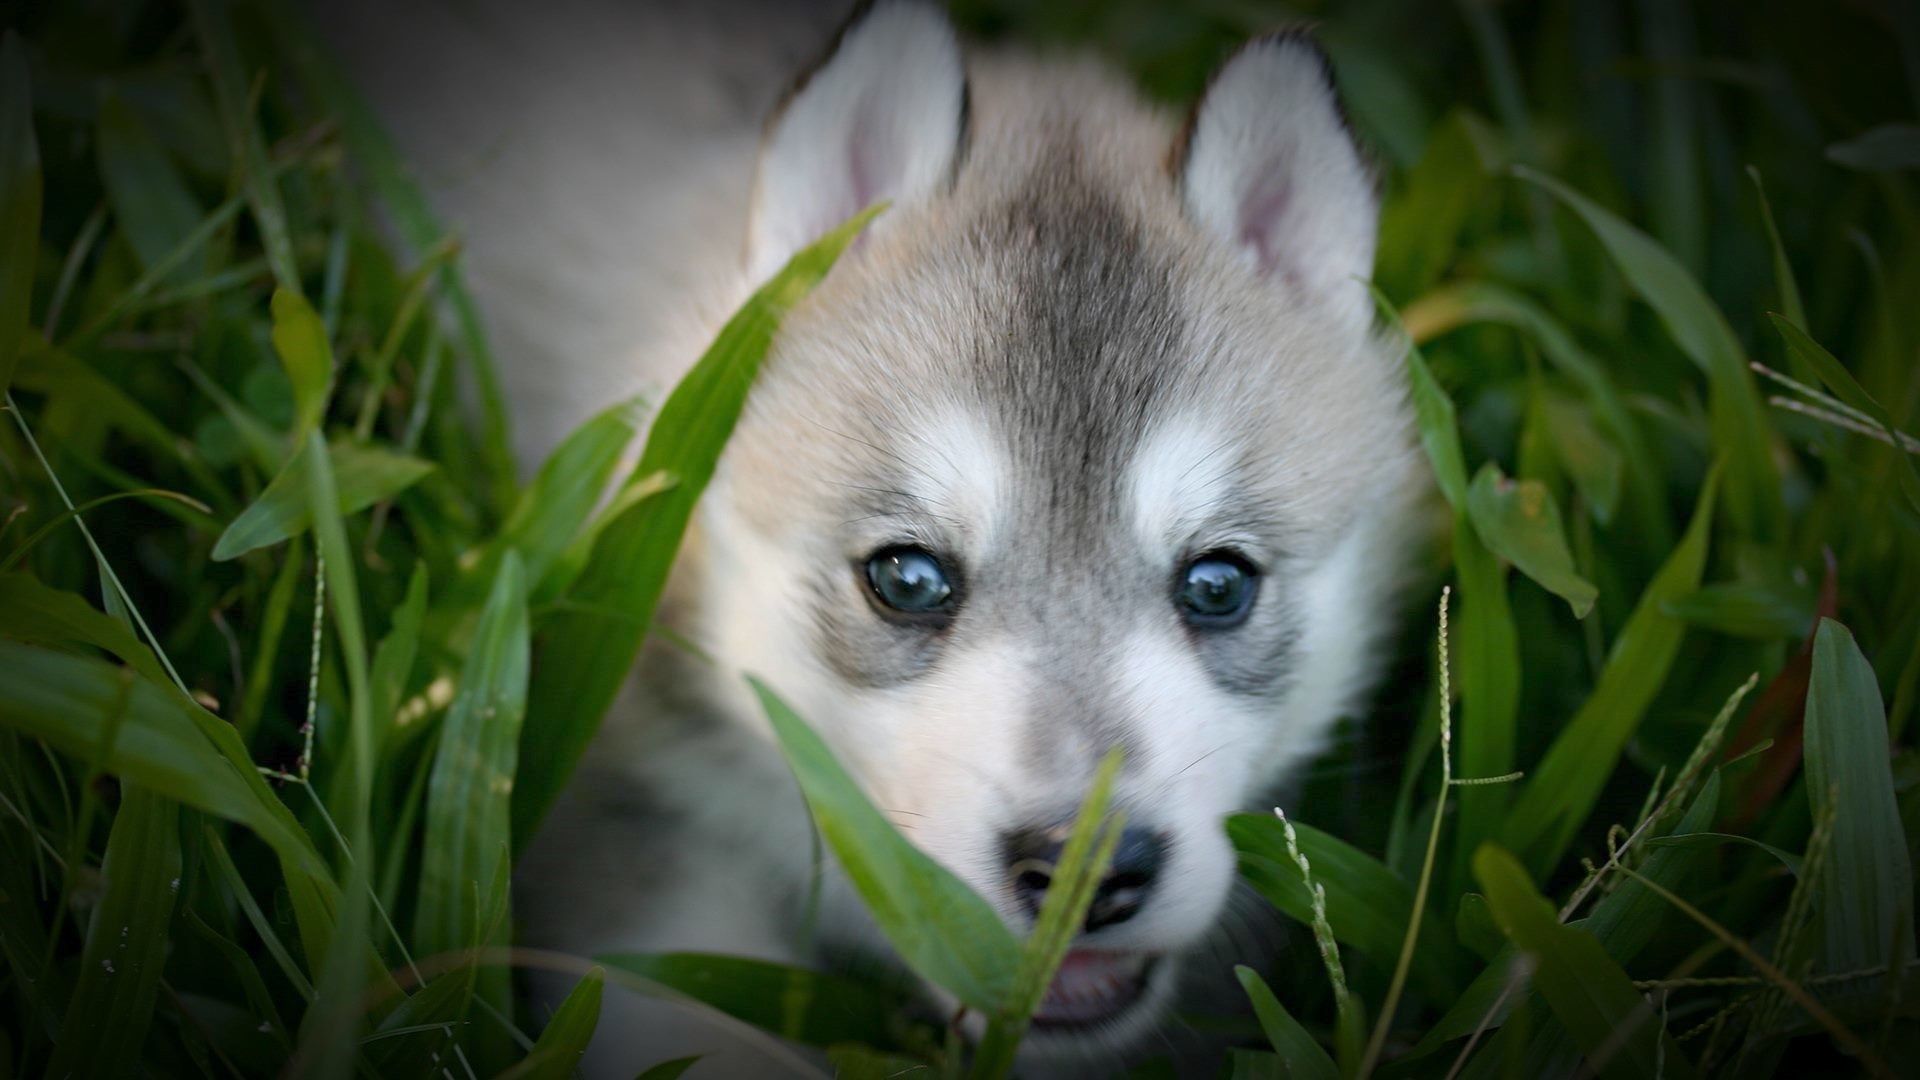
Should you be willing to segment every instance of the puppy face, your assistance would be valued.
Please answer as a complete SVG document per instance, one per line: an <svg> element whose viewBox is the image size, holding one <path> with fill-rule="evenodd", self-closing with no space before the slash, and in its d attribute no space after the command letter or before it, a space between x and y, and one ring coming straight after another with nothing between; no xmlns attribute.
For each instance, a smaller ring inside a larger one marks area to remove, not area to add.
<svg viewBox="0 0 1920 1080"><path fill-rule="evenodd" d="M1405 483L1408 438L1397 378L1369 335L1372 189L1335 111L1318 53L1291 38L1250 45L1219 74L1183 145L1171 124L1096 70L977 59L971 82L950 31L931 9L892 3L858 22L773 128L758 187L750 264L763 269L867 201L890 197L893 206L781 329L706 505L707 633L719 655L762 675L808 719L906 836L963 878L1022 932L1043 893L1060 837L1103 754L1125 754L1116 796L1129 827L1079 943L1036 1020L1040 1047L1125 1036L1151 1027L1179 956L1216 922L1232 879L1234 858L1219 825L1320 744L1361 684Z"/></svg>

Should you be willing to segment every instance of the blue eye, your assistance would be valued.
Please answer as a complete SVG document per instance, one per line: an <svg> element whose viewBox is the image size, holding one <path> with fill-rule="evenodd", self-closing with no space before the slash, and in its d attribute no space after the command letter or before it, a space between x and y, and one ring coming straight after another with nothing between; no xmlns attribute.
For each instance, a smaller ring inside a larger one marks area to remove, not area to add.
<svg viewBox="0 0 1920 1080"><path fill-rule="evenodd" d="M924 615L943 613L949 609L954 591L946 570L935 556L920 547L899 546L880 550L866 561L866 577L876 599L886 607L905 614Z"/></svg>
<svg viewBox="0 0 1920 1080"><path fill-rule="evenodd" d="M1257 592L1258 574L1245 560L1229 553L1210 553L1194 559L1180 574L1175 595L1176 603L1191 625L1211 628L1237 625L1246 618Z"/></svg>

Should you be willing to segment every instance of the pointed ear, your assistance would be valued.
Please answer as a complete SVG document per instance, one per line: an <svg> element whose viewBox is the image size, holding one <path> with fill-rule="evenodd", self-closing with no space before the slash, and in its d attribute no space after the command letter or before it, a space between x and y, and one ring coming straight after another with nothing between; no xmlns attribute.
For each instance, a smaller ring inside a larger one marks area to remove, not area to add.
<svg viewBox="0 0 1920 1080"><path fill-rule="evenodd" d="M854 15L825 61L803 79L772 123L760 155L754 193L747 258L753 280L766 280L802 247L865 207L882 199L905 205L943 188L951 181L964 137L967 89L959 42L942 12L921 0L881 0Z"/></svg>
<svg viewBox="0 0 1920 1080"><path fill-rule="evenodd" d="M1185 154L1177 168L1187 212L1196 223L1239 250L1258 272L1334 306L1341 318L1370 326L1373 307L1365 282L1372 274L1378 205L1372 178L1344 122L1325 55L1305 34L1292 33L1257 39L1241 49L1218 72L1191 120Z"/></svg>

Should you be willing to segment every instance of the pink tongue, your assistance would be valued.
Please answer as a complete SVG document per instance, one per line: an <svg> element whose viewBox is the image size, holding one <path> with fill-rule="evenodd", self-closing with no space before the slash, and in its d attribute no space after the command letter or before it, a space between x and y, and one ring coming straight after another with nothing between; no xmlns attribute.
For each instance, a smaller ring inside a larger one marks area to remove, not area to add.
<svg viewBox="0 0 1920 1080"><path fill-rule="evenodd" d="M1042 1019L1067 1022L1098 1019L1112 1013L1132 996L1137 970L1125 955L1093 950L1075 949L1067 954L1048 989L1037 1015Z"/></svg>

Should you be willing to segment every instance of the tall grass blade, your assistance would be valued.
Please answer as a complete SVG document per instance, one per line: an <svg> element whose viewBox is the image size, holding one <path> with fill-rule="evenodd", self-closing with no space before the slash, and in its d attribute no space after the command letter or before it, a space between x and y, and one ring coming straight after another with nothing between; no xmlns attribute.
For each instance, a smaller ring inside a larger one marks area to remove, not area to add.
<svg viewBox="0 0 1920 1080"><path fill-rule="evenodd" d="M137 1073L145 1037L154 1014L181 884L180 806L160 795L129 786L115 817L102 870L106 888L89 922L76 985L65 1013L47 1075L65 1077L120 1077Z"/></svg>
<svg viewBox="0 0 1920 1080"><path fill-rule="evenodd" d="M419 902L412 937L415 948L431 954L475 945L486 928L486 914L506 904L508 882L501 870L510 844L510 802L527 694L529 643L523 564L517 552L509 551L496 577L461 675L459 691L442 724L433 770L429 780Z"/></svg>
<svg viewBox="0 0 1920 1080"><path fill-rule="evenodd" d="M782 317L811 290L881 207L862 212L799 253L732 317L694 368L680 381L658 414L632 477L639 480L666 471L678 480L675 486L660 497L629 511L602 532L587 568L567 597L580 607L555 616L536 642L541 678L534 682L516 787L514 817L516 844L524 844L576 765L637 655L696 503L707 484Z"/></svg>
<svg viewBox="0 0 1920 1080"><path fill-rule="evenodd" d="M1586 221L1601 241L1631 287L1653 308L1680 348L1708 378L1713 441L1727 474L1727 509L1742 534L1763 541L1781 534L1783 509L1779 477L1772 455L1771 436L1741 345L1720 310L1681 263L1646 234L1560 181L1522 167L1517 174L1551 192Z"/></svg>
<svg viewBox="0 0 1920 1080"><path fill-rule="evenodd" d="M1117 747L1105 756L1079 809L1048 886L1033 927L1021 951L1020 963L1005 1005L991 1020L974 1059L971 1075L978 1078L998 1078L1011 1072L1014 1054L1046 992L1080 930L1124 828L1125 812L1108 813L1113 783L1124 757Z"/></svg>
<svg viewBox="0 0 1920 1080"><path fill-rule="evenodd" d="M1560 1022L1589 1057L1589 1065L1602 1076L1628 1078L1661 1075L1678 1079L1696 1075L1682 1051L1660 1027L1656 1017L1628 978L1589 931L1560 924L1552 907L1535 889L1517 858L1491 843L1475 853L1474 870L1497 922L1516 946L1535 960L1533 981Z"/></svg>
<svg viewBox="0 0 1920 1080"><path fill-rule="evenodd" d="M992 907L952 873L901 836L836 761L824 741L766 685L750 679L801 787L817 828L880 929L909 968L990 1017L1008 1005L1021 961L1020 947Z"/></svg>

